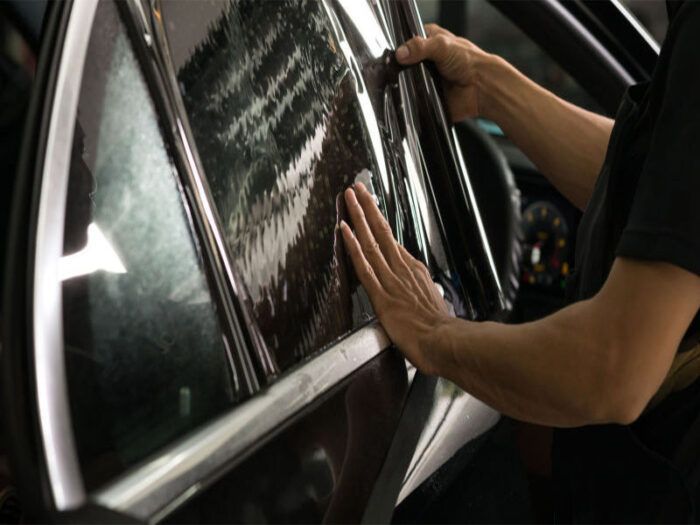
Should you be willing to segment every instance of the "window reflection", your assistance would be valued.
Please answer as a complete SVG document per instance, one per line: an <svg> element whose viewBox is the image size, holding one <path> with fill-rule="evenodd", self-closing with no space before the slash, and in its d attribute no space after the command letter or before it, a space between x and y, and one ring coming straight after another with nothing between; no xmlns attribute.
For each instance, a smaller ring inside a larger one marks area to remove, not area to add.
<svg viewBox="0 0 700 525"><path fill-rule="evenodd" d="M59 278L63 281L76 277L87 275L96 271L103 271L120 274L127 272L121 259L115 250L95 223L90 223L87 229L87 243L84 248L72 254L63 256L59 262Z"/></svg>
<svg viewBox="0 0 700 525"><path fill-rule="evenodd" d="M112 2L100 2L91 36L80 95L66 206L64 254L59 267L63 280L64 346L72 420L79 460L88 489L93 489L231 407L237 400L236 377L200 263L184 209L176 171L166 149L152 101L128 37Z"/></svg>
<svg viewBox="0 0 700 525"><path fill-rule="evenodd" d="M334 34L323 3L316 0L263 2L244 0L204 3L201 8L192 2L169 2L162 5L163 18L190 123L233 258L247 288L254 316L279 369L283 370L367 320L371 311L365 296L359 296L349 273L344 248L335 226L345 214L342 192L362 170L380 174L363 118L355 81ZM206 34L188 28L192 19L208 19Z"/></svg>

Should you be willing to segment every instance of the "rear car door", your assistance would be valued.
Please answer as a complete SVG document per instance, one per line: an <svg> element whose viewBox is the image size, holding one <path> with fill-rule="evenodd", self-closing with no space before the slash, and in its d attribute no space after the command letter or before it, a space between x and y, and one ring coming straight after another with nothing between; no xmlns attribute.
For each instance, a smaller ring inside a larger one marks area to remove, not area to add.
<svg viewBox="0 0 700 525"><path fill-rule="evenodd" d="M65 514L73 520L133 519L147 521L353 521L390 514L425 419L433 406L434 384L414 372L389 344L350 268L335 226L344 213L341 191L358 179L372 188L399 238L431 267L455 305L472 318L486 318L499 310L499 292L474 200L426 68L400 75L385 63L395 39L418 26L409 2L388 8L355 2L259 3L251 2L185 3L103 2L51 3L46 15L42 54L17 179L3 312L3 382L8 446L23 497L46 520ZM492 424L493 412L479 405L474 408ZM461 209L469 221L446 221ZM443 179L426 177L442 165ZM434 126L431 137L423 132L422 121ZM450 247L447 241L455 234L462 242Z"/></svg>

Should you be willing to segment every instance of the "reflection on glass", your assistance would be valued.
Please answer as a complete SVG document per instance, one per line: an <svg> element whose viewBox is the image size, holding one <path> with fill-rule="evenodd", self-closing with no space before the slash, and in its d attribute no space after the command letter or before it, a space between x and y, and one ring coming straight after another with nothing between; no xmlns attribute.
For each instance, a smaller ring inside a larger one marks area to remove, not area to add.
<svg viewBox="0 0 700 525"><path fill-rule="evenodd" d="M380 174L368 137L357 93L358 87L334 34L322 1L263 2L244 0L228 2L169 2L162 5L163 18L193 134L225 231L231 252L249 294L253 313L267 345L283 370L368 319L369 305L354 290L336 223L345 215L342 192L362 170ZM206 25L206 35L186 30L194 16Z"/></svg>
<svg viewBox="0 0 700 525"><path fill-rule="evenodd" d="M375 59L381 57L390 46L384 33L376 18L374 13L367 2L355 0L338 0L340 5L357 29L357 33L360 35L371 55Z"/></svg>
<svg viewBox="0 0 700 525"><path fill-rule="evenodd" d="M112 3L101 2L90 42L81 91L68 190L64 254L62 261L65 353L72 418L79 458L87 486L92 489L230 407L235 400L235 379L184 211L175 169L163 142L156 114L130 44Z"/></svg>
<svg viewBox="0 0 700 525"><path fill-rule="evenodd" d="M87 229L87 245L79 251L69 255L63 256L59 262L59 277L63 281L76 277L87 275L96 271L105 271L111 273L123 273L127 272L119 256L96 224L91 222Z"/></svg>

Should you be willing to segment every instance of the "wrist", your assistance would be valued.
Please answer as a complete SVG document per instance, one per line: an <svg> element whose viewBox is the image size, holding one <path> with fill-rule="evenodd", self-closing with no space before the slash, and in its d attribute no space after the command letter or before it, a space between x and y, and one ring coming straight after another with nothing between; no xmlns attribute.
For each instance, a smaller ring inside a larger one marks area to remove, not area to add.
<svg viewBox="0 0 700 525"><path fill-rule="evenodd" d="M502 127L504 122L508 119L508 115L513 112L515 99L514 93L521 93L523 88L520 84L523 77L517 69L504 59L499 56L486 53L480 62L478 69L479 116L491 120Z"/></svg>
<svg viewBox="0 0 700 525"><path fill-rule="evenodd" d="M438 320L431 329L425 335L419 343L420 354L425 357L426 369L426 374L444 377L449 378L456 365L453 348L454 338L453 334L455 326L459 319L447 316Z"/></svg>

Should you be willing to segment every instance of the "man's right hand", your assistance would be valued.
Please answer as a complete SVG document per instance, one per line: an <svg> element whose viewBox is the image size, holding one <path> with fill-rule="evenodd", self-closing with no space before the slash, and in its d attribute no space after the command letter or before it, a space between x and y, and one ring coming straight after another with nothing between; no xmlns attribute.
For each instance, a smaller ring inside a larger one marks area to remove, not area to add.
<svg viewBox="0 0 700 525"><path fill-rule="evenodd" d="M442 78L450 116L453 122L480 116L489 117L488 94L483 88L484 75L487 75L492 66L497 64L506 65L505 61L494 55L487 53L467 39L458 37L436 24L428 24L424 27L428 38L414 37L396 50L396 60L403 65L411 65L427 60L434 62Z"/></svg>
<svg viewBox="0 0 700 525"><path fill-rule="evenodd" d="M604 159L613 124L611 120L570 104L528 79L503 58L486 52L468 40L456 36L438 25L430 24L425 26L427 38L414 37L396 49L396 60L403 65L412 65L427 60L433 62L441 76L450 118L454 123L467 118L482 117L495 122L505 134L538 168L552 184L580 209L585 209Z"/></svg>

